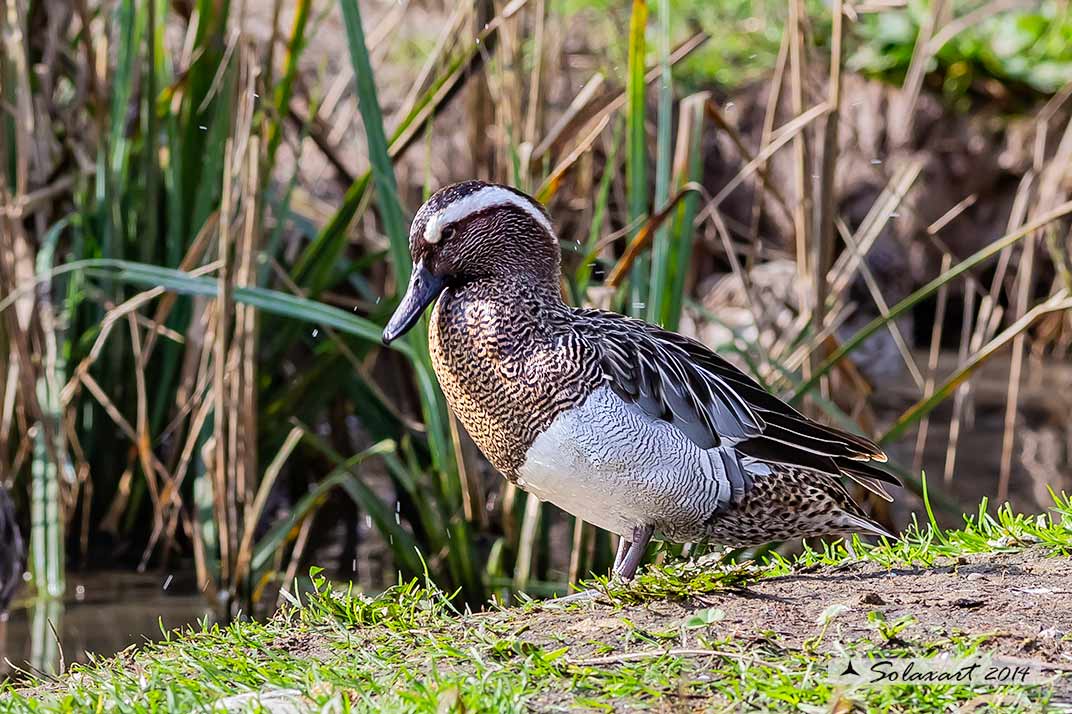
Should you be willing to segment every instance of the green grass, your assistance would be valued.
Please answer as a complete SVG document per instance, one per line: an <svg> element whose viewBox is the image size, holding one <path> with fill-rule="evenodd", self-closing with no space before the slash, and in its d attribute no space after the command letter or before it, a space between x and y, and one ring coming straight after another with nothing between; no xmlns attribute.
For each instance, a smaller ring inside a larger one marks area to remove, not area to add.
<svg viewBox="0 0 1072 714"><path fill-rule="evenodd" d="M1072 556L1072 503L1068 496L1056 496L1056 507L1050 513L1035 515L1015 514L1007 503L1000 507L994 515L988 513L985 499L976 516L967 516L965 526L960 529L942 530L931 524L923 528L914 522L896 542L884 539L879 545L871 546L864 544L854 537L853 548L858 557L890 568L900 566L933 566L940 558L956 558L971 554L1016 552L1035 545L1043 546L1053 555ZM782 573L797 567L839 565L853 557L842 541L820 550L806 548L799 557L791 561L774 556Z"/></svg>
<svg viewBox="0 0 1072 714"><path fill-rule="evenodd" d="M394 587L374 599L334 587L314 571L314 588L268 622L243 622L224 627L201 625L119 657L77 666L55 681L0 686L0 710L7 712L115 711L190 711L242 693L275 691L326 711L523 711L533 708L581 707L592 710L654 707L667 695L688 703L744 710L824 711L845 696L865 711L945 712L985 694L1004 711L1035 711L1047 698L1047 688L1008 687L982 690L966 685L877 687L842 693L823 678L832 651L889 656L944 652L967 656L986 649L987 635L911 632L911 618L891 621L868 616L876 632L868 638L843 637L837 627L823 627L802 646L784 647L771 632L735 639L719 626L721 610L702 607L702 594L742 587L770 577L861 562L887 567L930 564L971 554L1045 547L1047 555L1072 555L1072 500L1062 494L1047 514L1016 515L1007 508L969 518L962 529L939 531L931 524L911 527L902 540L869 546L854 541L855 556L839 544L820 551L808 548L796 559L773 557L764 565L683 562L646 569L629 588L596 582L609 595L610 605L581 604L549 609L536 603L475 614L457 612L448 594L414 580ZM692 609L672 610L666 600L688 600Z"/></svg>

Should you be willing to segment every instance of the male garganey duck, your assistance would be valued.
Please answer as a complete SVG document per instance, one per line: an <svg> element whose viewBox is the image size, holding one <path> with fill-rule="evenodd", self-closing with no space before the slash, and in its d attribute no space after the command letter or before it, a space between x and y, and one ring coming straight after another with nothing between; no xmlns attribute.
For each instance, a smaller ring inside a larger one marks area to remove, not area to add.
<svg viewBox="0 0 1072 714"><path fill-rule="evenodd" d="M413 270L408 290L382 334L386 344L406 333L434 301L428 339L434 368L450 406L492 464L520 488L622 538L613 572L625 580L633 578L653 534L677 542L703 541L738 547L794 538L859 532L890 535L855 504L838 480L845 475L888 499L881 482L898 482L873 464L887 459L876 443L805 417L699 342L644 322L607 311L567 306L560 295L560 246L548 214L535 199L509 187L468 180L439 190L416 213L409 233Z"/></svg>

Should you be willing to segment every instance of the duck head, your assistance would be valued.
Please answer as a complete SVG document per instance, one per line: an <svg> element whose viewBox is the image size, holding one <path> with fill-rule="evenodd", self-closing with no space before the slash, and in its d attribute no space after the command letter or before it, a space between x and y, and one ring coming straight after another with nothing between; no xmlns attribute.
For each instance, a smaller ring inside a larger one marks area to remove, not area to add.
<svg viewBox="0 0 1072 714"><path fill-rule="evenodd" d="M560 256L558 240L546 211L535 199L511 187L476 181L468 181L441 188L418 210L411 225L409 244L413 267L407 291L383 332L383 342L387 344L403 335L415 325L423 312L446 289L479 280L520 279L538 287L543 286L558 291Z"/></svg>

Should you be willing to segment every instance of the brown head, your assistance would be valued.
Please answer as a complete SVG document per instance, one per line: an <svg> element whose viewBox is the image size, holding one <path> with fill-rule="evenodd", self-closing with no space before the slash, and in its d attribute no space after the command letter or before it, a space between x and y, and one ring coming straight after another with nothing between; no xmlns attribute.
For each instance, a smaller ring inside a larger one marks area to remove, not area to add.
<svg viewBox="0 0 1072 714"><path fill-rule="evenodd" d="M530 285L547 288L557 295L559 290L560 252L558 241L546 211L535 199L511 187L475 181L467 181L441 188L418 210L411 225L409 246L414 268L407 291L383 333L384 342L389 343L411 329L423 312L445 289L480 280L519 279Z"/></svg>

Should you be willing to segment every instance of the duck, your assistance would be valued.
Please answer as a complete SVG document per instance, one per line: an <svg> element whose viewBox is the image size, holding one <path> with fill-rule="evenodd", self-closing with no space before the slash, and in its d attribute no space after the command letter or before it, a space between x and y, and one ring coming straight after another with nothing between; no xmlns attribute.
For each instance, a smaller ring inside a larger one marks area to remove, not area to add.
<svg viewBox="0 0 1072 714"><path fill-rule="evenodd" d="M854 502L842 482L846 478L891 501L885 485L899 482L880 466L888 457L869 439L812 420L766 390L755 380L697 340L611 311L567 305L561 293L561 246L548 212L538 201L514 187L471 180L442 187L414 214L408 238L412 269L407 289L382 332L387 345L411 331L429 306L428 343L433 368L448 405L491 464L520 489L620 538L611 576L632 581L652 539L742 547L806 537L864 535L893 537Z"/></svg>

